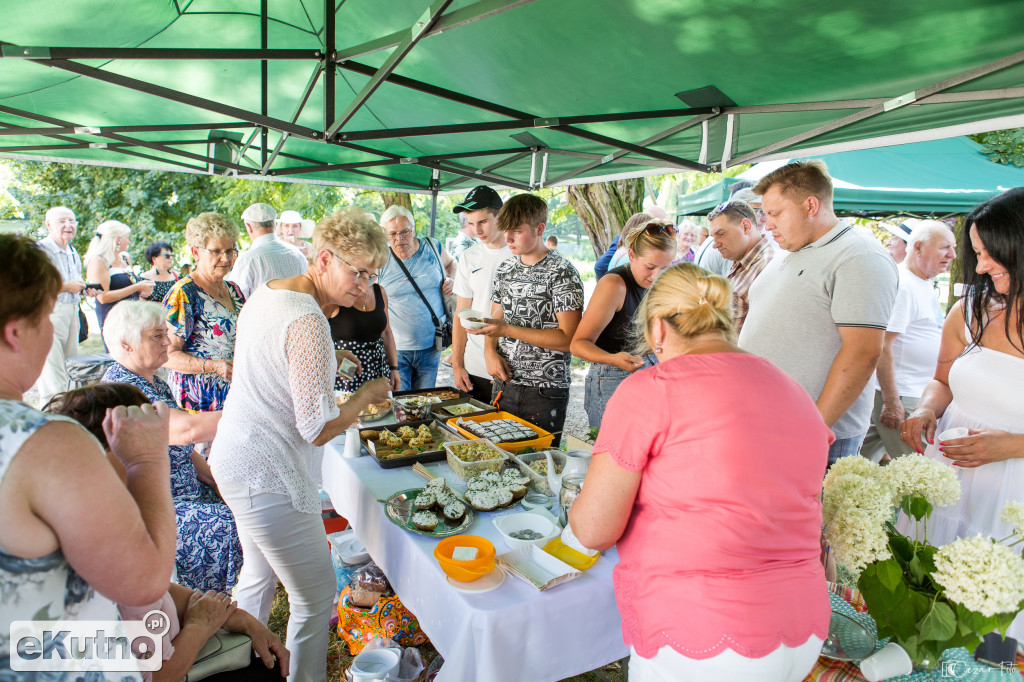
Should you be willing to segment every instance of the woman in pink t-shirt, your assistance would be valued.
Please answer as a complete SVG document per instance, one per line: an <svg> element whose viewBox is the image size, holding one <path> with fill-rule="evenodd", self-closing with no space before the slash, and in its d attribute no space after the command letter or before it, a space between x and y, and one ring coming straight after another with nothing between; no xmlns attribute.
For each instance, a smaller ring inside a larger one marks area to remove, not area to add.
<svg viewBox="0 0 1024 682"><path fill-rule="evenodd" d="M819 557L821 514L819 496L832 435L804 388L772 364L737 347L731 320L731 291L728 281L687 262L669 267L652 286L637 314L646 344L652 346L660 364L629 377L620 385L607 406L584 487L570 513L571 528L583 545L600 550L618 543L620 562L614 571L614 585L626 643L632 647L629 680L696 679L798 682L811 670L829 629L830 611L824 573Z"/></svg>

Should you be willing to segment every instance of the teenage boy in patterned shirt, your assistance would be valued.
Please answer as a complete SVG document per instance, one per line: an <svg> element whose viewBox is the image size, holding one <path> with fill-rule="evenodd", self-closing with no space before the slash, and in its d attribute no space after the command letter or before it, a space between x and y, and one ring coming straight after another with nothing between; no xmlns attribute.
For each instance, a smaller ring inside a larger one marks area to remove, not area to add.
<svg viewBox="0 0 1024 682"><path fill-rule="evenodd" d="M571 381L569 345L582 316L583 290L581 279L574 266L545 244L543 235L547 218L547 206L543 200L532 194L520 194L506 202L497 215L497 227L503 232L512 256L497 266L491 299L493 304L488 326L467 333L485 335L485 358L488 372L493 378L492 398L500 408L551 432L560 432L564 425Z"/></svg>

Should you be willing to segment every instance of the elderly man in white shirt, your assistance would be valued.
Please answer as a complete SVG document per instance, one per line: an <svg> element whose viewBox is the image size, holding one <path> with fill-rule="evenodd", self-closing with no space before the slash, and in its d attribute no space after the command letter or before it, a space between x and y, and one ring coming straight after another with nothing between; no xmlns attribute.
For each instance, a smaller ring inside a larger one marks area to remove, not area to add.
<svg viewBox="0 0 1024 682"><path fill-rule="evenodd" d="M277 217L276 211L270 206L264 203L257 203L248 207L242 214L242 219L251 240L250 248L239 255L231 271L226 278L238 285L247 300L259 285L271 280L293 277L303 273L308 268L308 261L299 249L276 237L274 233Z"/></svg>
<svg viewBox="0 0 1024 682"><path fill-rule="evenodd" d="M37 243L61 274L63 284L51 316L54 329L53 341L44 368L35 385L42 408L55 394L68 390L67 359L78 354L79 324L79 303L81 295L94 296L103 290L87 288L82 276L82 262L77 250L70 244L77 232L77 221L73 212L66 207L58 206L49 209L45 215L45 225L49 235Z"/></svg>

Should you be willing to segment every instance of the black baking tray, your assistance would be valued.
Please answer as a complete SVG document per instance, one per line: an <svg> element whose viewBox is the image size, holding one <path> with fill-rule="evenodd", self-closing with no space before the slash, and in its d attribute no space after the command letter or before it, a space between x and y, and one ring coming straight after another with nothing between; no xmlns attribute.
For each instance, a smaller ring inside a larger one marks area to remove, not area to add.
<svg viewBox="0 0 1024 682"><path fill-rule="evenodd" d="M448 454L440 443L456 440L465 440L465 438L441 422L434 419L424 419L385 427L359 429L361 445L381 468L388 469L414 465L417 462L427 463L445 460ZM402 426L409 426L415 430L422 424L434 425L434 430L441 432L439 438L435 440L440 446L438 450L430 450L411 455L386 459L378 459L376 452L375 442L364 437L364 432L388 430L394 433Z"/></svg>
<svg viewBox="0 0 1024 682"><path fill-rule="evenodd" d="M392 392L393 397L401 397L415 395L425 395L437 391L451 391L459 394L461 399L470 395L469 393L453 386L436 386L438 387L419 389L412 389Z"/></svg>
<svg viewBox="0 0 1024 682"><path fill-rule="evenodd" d="M455 399L434 404L430 406L431 413L439 420L445 420L456 417L471 417L489 413L497 412L498 408L471 397L462 397L464 398ZM466 403L478 408L476 411L460 415L452 414L445 409L446 407Z"/></svg>

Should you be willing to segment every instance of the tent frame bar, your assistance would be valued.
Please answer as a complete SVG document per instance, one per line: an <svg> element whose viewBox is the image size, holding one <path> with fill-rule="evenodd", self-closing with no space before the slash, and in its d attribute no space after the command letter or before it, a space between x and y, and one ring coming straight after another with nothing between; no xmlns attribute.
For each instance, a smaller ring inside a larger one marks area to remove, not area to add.
<svg viewBox="0 0 1024 682"><path fill-rule="evenodd" d="M327 129L325 134L327 138L333 138L338 131L351 120L357 112L381 85L428 31L434 26L453 0L436 0L419 20L408 30L408 34L366 84L338 117Z"/></svg>
<svg viewBox="0 0 1024 682"><path fill-rule="evenodd" d="M784 148L795 145L912 103L918 103L944 91L1024 62L1024 51L1015 53L924 87L896 98L881 102L849 115L747 153L735 158L732 163L738 165L750 162Z"/></svg>

